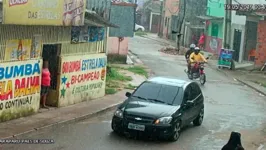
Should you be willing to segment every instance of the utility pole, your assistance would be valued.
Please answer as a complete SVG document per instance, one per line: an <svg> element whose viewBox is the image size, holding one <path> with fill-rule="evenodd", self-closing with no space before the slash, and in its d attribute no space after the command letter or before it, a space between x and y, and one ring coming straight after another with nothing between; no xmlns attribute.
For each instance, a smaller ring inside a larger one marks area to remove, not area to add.
<svg viewBox="0 0 266 150"><path fill-rule="evenodd" d="M224 25L224 30L223 34L224 32L223 39L223 47L226 48L230 48L231 38L231 31L232 33L231 29L232 11L230 10L225 10ZM226 0L226 3L224 4L228 5L232 5L232 0Z"/></svg>
<svg viewBox="0 0 266 150"><path fill-rule="evenodd" d="M178 28L177 35L177 48L179 52L180 48L180 42L182 34L181 33L182 28L185 17L186 11L186 0L180 0L179 7L181 11L180 11L178 19L179 19L178 23L178 27L177 30Z"/></svg>
<svg viewBox="0 0 266 150"><path fill-rule="evenodd" d="M160 13L159 26L158 36L161 37L162 35L163 21L164 20L163 17L163 8L164 0L160 0L160 5L161 3L160 8Z"/></svg>

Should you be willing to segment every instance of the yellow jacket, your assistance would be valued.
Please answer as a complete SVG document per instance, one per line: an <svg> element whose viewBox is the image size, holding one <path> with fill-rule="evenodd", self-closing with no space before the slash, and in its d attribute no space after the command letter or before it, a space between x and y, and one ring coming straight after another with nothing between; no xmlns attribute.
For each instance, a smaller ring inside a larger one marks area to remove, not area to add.
<svg viewBox="0 0 266 150"><path fill-rule="evenodd" d="M190 57L189 58L191 63L196 62L207 62L207 61L203 55L199 53L197 56L194 52L190 55Z"/></svg>

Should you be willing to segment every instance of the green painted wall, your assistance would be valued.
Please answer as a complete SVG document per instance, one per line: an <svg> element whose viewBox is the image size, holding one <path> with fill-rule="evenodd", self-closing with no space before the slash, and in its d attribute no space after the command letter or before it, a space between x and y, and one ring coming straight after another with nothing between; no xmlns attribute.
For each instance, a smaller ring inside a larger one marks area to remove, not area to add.
<svg viewBox="0 0 266 150"><path fill-rule="evenodd" d="M218 36L216 37L223 39L223 23L221 22L211 22L208 28L208 33L207 31L208 35L209 36L213 36L212 33L212 29L215 27L213 26L214 24L218 25Z"/></svg>
<svg viewBox="0 0 266 150"><path fill-rule="evenodd" d="M225 7L224 9L225 0L208 0L207 9L206 15L208 16L219 17L224 17L225 15ZM223 22L219 22L209 21L211 22L208 29L208 36L213 36L223 39ZM218 31L217 30L215 35L214 32L215 34L214 28L216 23L216 27Z"/></svg>
<svg viewBox="0 0 266 150"><path fill-rule="evenodd" d="M225 0L208 0L207 9L207 15L211 16L220 17L224 17L225 13L225 7L224 9Z"/></svg>

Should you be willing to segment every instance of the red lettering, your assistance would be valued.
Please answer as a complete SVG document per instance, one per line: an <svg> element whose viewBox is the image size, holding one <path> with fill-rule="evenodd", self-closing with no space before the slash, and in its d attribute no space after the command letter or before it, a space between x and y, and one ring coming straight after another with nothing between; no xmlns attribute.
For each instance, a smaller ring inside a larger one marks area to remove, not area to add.
<svg viewBox="0 0 266 150"><path fill-rule="evenodd" d="M32 78L33 77L28 77L28 79L26 83L26 87L30 87L31 86Z"/></svg>
<svg viewBox="0 0 266 150"><path fill-rule="evenodd" d="M78 83L81 83L83 80L83 75L78 75Z"/></svg>
<svg viewBox="0 0 266 150"><path fill-rule="evenodd" d="M69 70L69 63L68 62L64 62L63 65L62 70L63 68L62 73L65 74L63 73L68 73L69 72L68 68Z"/></svg>
<svg viewBox="0 0 266 150"><path fill-rule="evenodd" d="M17 5L22 5L27 3L29 1L27 0L9 0L9 7L11 7Z"/></svg>
<svg viewBox="0 0 266 150"><path fill-rule="evenodd" d="M12 80L11 80L7 81L8 82L4 81L0 82L0 100L2 101L10 99L14 98L13 97L13 93L12 91L13 87Z"/></svg>
<svg viewBox="0 0 266 150"><path fill-rule="evenodd" d="M8 100L8 98L7 94L1 94L0 97L1 101Z"/></svg>
<svg viewBox="0 0 266 150"><path fill-rule="evenodd" d="M26 88L26 84L24 83L26 83L25 79L26 81L26 78L22 78L20 85L20 88Z"/></svg>
<svg viewBox="0 0 266 150"><path fill-rule="evenodd" d="M20 89L20 81L21 80L17 79L15 81L15 90Z"/></svg>
<svg viewBox="0 0 266 150"><path fill-rule="evenodd" d="M95 71L94 78L94 79L98 80L100 76L100 72L98 70L96 73Z"/></svg>
<svg viewBox="0 0 266 150"><path fill-rule="evenodd" d="M84 75L84 81L88 81L89 79L89 73L85 74Z"/></svg>
<svg viewBox="0 0 266 150"><path fill-rule="evenodd" d="M35 78L35 86L40 86L40 76L33 77Z"/></svg>
<svg viewBox="0 0 266 150"><path fill-rule="evenodd" d="M99 80L100 76L100 71L94 71L96 72L92 72L78 75L73 75L71 78L71 84L73 84L80 83L88 81Z"/></svg>
<svg viewBox="0 0 266 150"><path fill-rule="evenodd" d="M74 74L71 79L71 83L72 85L76 83L76 76Z"/></svg>
<svg viewBox="0 0 266 150"><path fill-rule="evenodd" d="M92 72L91 75L91 80L94 80L94 72Z"/></svg>
<svg viewBox="0 0 266 150"><path fill-rule="evenodd" d="M72 62L64 62L63 64L62 71L63 75L64 73L68 73L77 72L81 70L81 62L79 61L74 61Z"/></svg>
<svg viewBox="0 0 266 150"><path fill-rule="evenodd" d="M12 90L10 90L6 93L5 97L6 95L6 100L11 99L13 98L13 94Z"/></svg>
<svg viewBox="0 0 266 150"><path fill-rule="evenodd" d="M27 88L38 86L40 85L39 80L39 76L34 76L36 77L32 77L28 78L28 82L30 79L30 86L27 86Z"/></svg>

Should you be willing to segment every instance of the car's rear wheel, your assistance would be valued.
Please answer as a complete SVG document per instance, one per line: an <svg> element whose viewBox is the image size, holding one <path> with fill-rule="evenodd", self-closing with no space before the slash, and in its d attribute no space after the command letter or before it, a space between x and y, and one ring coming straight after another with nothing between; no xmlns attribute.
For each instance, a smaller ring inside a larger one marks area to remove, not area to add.
<svg viewBox="0 0 266 150"><path fill-rule="evenodd" d="M178 140L180 136L181 130L181 122L177 122L174 127L174 132L172 136L171 136L169 140L174 142Z"/></svg>
<svg viewBox="0 0 266 150"><path fill-rule="evenodd" d="M204 116L204 108L202 108L196 119L193 121L193 124L196 126L200 126L202 124Z"/></svg>

